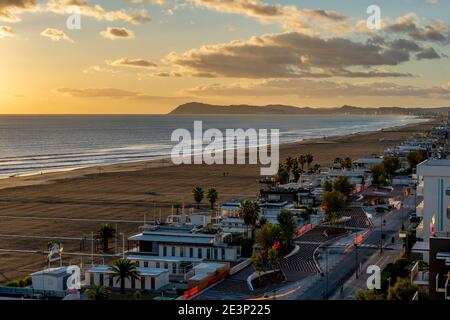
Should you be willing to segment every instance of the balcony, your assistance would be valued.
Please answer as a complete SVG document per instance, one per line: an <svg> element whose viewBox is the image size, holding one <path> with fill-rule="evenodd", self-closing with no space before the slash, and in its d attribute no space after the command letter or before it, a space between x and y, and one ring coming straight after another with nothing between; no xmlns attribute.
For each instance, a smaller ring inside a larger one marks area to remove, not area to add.
<svg viewBox="0 0 450 320"><path fill-rule="evenodd" d="M428 286L429 284L429 271L425 270L419 270L419 262L416 262L414 266L412 268L410 274L410 279L411 283L416 285L423 286Z"/></svg>
<svg viewBox="0 0 450 320"><path fill-rule="evenodd" d="M422 201L417 205L416 210L416 215L419 217L423 217L424 206L424 202Z"/></svg>
<svg viewBox="0 0 450 320"><path fill-rule="evenodd" d="M436 277L436 292L445 293L447 298L449 294L450 296L449 280L447 275L437 274Z"/></svg>
<svg viewBox="0 0 450 320"><path fill-rule="evenodd" d="M417 185L416 191L416 195L419 196L423 196L424 184L424 183L422 180L421 183Z"/></svg>

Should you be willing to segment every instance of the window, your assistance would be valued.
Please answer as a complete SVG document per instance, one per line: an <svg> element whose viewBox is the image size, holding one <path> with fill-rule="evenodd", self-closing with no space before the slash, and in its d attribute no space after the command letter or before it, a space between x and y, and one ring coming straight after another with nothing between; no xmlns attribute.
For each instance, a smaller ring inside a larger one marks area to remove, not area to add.
<svg viewBox="0 0 450 320"><path fill-rule="evenodd" d="M167 256L167 247L165 246L163 246L163 256Z"/></svg>
<svg viewBox="0 0 450 320"><path fill-rule="evenodd" d="M447 209L447 219L450 219L450 205Z"/></svg>
<svg viewBox="0 0 450 320"><path fill-rule="evenodd" d="M193 258L193 250L194 252L193 248L189 248L189 257L192 258Z"/></svg>
<svg viewBox="0 0 450 320"><path fill-rule="evenodd" d="M177 265L178 264L174 263L172 265L172 273L175 274L177 273Z"/></svg>
<svg viewBox="0 0 450 320"><path fill-rule="evenodd" d="M446 189L446 195L449 196L450 196L450 187Z"/></svg>
<svg viewBox="0 0 450 320"><path fill-rule="evenodd" d="M222 255L221 259L224 260L225 260L225 249L223 248L221 248L221 257Z"/></svg>
<svg viewBox="0 0 450 320"><path fill-rule="evenodd" d="M218 258L218 249L214 249L214 259L217 260Z"/></svg>
<svg viewBox="0 0 450 320"><path fill-rule="evenodd" d="M156 268L160 268L160 262L156 262Z"/></svg>
<svg viewBox="0 0 450 320"><path fill-rule="evenodd" d="M211 253L210 248L207 248L207 255L206 259L211 259Z"/></svg>
<svg viewBox="0 0 450 320"><path fill-rule="evenodd" d="M166 261L164 264L164 269L169 269L168 263Z"/></svg>
<svg viewBox="0 0 450 320"><path fill-rule="evenodd" d="M180 247L180 257L184 257L184 247Z"/></svg>
<svg viewBox="0 0 450 320"><path fill-rule="evenodd" d="M103 286L104 284L104 274L101 273L99 276L101 277L99 277L100 285Z"/></svg>
<svg viewBox="0 0 450 320"><path fill-rule="evenodd" d="M144 267L147 268L148 268L148 262L144 262Z"/></svg>
<svg viewBox="0 0 450 320"><path fill-rule="evenodd" d="M202 258L202 248L198 248L198 258Z"/></svg>

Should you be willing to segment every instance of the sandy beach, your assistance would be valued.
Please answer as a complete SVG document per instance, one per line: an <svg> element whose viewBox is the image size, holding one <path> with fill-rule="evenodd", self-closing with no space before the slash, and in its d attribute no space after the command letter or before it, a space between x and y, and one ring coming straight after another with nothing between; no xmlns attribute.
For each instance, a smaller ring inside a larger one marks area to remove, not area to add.
<svg viewBox="0 0 450 320"><path fill-rule="evenodd" d="M118 232L125 233L125 237L136 231L144 219L150 220L170 214L172 204L177 203L190 207L194 205L191 191L193 186L200 186L206 190L210 187L214 187L219 191L219 203L238 197L255 198L258 190L259 169L258 165L191 165L173 166L169 160L151 161L120 164L30 176L8 178L0 180L0 282L24 276L45 266L45 256L42 252L48 240L63 241L66 253L64 262L78 262L80 258L69 254L79 252L82 237L89 238L101 222L110 222L117 225ZM425 123L392 128L379 131L335 137L281 145L280 150L281 161L288 156L297 156L309 152L314 156L314 164L328 165L337 157L349 157L353 159L364 156L381 155L385 147L394 146L413 136L430 130L436 120ZM90 264L90 244L88 240L83 251L86 255L84 262ZM204 200L202 210L208 210L208 203ZM29 251L7 252L12 249ZM114 253L115 247L113 239L111 246ZM222 172L229 172L228 176L224 177ZM98 257L96 263L103 262ZM20 234L21 238L11 236Z"/></svg>

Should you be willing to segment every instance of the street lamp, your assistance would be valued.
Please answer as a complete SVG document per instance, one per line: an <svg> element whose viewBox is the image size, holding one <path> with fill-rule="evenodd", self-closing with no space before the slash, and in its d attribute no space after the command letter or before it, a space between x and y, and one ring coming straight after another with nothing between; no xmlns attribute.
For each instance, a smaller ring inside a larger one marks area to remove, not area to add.
<svg viewBox="0 0 450 320"><path fill-rule="evenodd" d="M122 257L124 260L125 256L125 235L124 233L120 233L121 236L122 234Z"/></svg>
<svg viewBox="0 0 450 320"><path fill-rule="evenodd" d="M354 243L355 251L355 274L357 280L359 276L358 267L358 244L356 243Z"/></svg>

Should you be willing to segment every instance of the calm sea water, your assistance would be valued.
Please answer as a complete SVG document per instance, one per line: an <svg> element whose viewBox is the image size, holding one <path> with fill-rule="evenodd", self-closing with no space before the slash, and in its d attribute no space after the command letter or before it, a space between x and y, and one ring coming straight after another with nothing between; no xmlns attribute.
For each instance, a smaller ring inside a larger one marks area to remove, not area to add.
<svg viewBox="0 0 450 320"><path fill-rule="evenodd" d="M262 129L280 129L280 142L292 142L311 138L377 130L384 128L411 123L417 123L424 120L403 116L291 116L257 116L253 115L207 116L161 116L157 115L145 116L102 116L0 116L0 177L8 177L13 175L28 174L116 163L160 158L168 155L176 143L171 141L172 131L178 128L185 128L192 132L194 120L203 120L203 129L216 128L225 133L225 129L249 128Z"/></svg>

